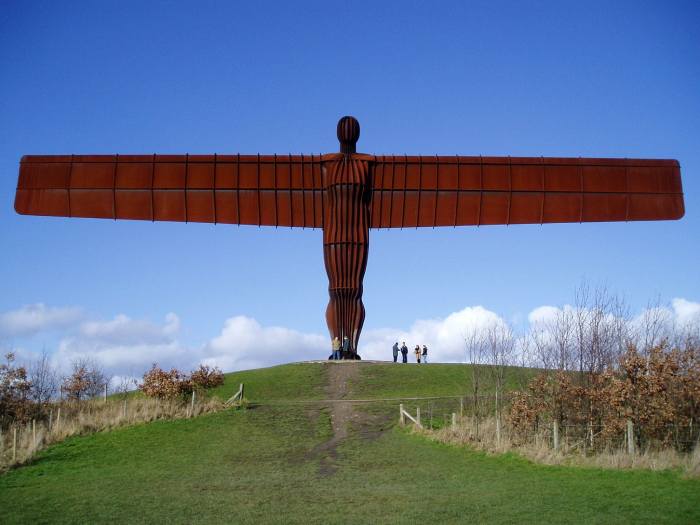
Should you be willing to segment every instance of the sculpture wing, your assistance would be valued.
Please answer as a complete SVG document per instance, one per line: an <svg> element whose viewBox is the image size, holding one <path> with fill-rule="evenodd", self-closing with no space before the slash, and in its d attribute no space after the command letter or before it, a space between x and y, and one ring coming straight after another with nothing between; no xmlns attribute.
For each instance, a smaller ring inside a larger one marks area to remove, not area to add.
<svg viewBox="0 0 700 525"><path fill-rule="evenodd" d="M74 156L26 156L21 159L15 205L16 211L21 214L51 216L217 223L318 228L323 227L322 158L318 155L122 155Z"/></svg>
<svg viewBox="0 0 700 525"><path fill-rule="evenodd" d="M370 225L374 228L422 227L499 224L533 224L569 222L624 221L679 219L685 214L679 163L675 160L606 159L428 156L376 156L372 176L372 204Z"/></svg>

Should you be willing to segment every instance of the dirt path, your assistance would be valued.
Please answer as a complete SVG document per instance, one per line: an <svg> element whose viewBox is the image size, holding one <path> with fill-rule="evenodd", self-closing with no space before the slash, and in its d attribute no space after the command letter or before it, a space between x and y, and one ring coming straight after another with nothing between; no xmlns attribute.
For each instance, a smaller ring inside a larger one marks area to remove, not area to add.
<svg viewBox="0 0 700 525"><path fill-rule="evenodd" d="M330 411L333 436L329 440L316 446L309 454L309 459L320 458L320 475L325 476L331 475L336 471L337 447L339 443L348 437L350 424L354 421L361 421L361 414L352 402L333 402L324 406ZM338 363L328 363L328 384L325 389L327 400L341 400L348 397L349 390L348 383L359 376L359 362L340 362Z"/></svg>
<svg viewBox="0 0 700 525"><path fill-rule="evenodd" d="M348 397L349 388L348 382L356 379L359 375L359 364L355 362L342 362L338 363L329 363L329 370L328 375L329 383L326 388L327 398L329 399L340 400ZM348 433L348 427L352 419L359 419L360 416L353 403L337 403L330 403L331 419L334 436L333 440L337 442L347 437Z"/></svg>
<svg viewBox="0 0 700 525"><path fill-rule="evenodd" d="M361 405L354 402L359 392L353 392L348 384L359 379L361 362L344 361L346 362L327 363L328 371L328 383L325 389L326 401L316 409L311 409L308 413L311 418L317 419L320 409L326 409L330 412L333 436L328 440L314 447L307 455L308 460L319 459L320 464L319 471L320 476L331 476L337 469L336 463L338 445L350 436L351 427L356 433L356 438L370 440L378 438L390 427L389 419L386 415L378 414L369 414Z"/></svg>

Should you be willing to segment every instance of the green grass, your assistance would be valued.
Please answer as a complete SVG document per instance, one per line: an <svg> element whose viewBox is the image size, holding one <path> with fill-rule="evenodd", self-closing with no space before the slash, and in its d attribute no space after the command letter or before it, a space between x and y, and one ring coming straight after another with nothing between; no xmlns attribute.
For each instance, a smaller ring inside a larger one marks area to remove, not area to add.
<svg viewBox="0 0 700 525"><path fill-rule="evenodd" d="M397 397L472 395L472 366L457 364L387 364L376 364L360 363L360 379L353 386L358 393L366 393L366 397L388 398ZM510 367L507 374L507 389L518 388L522 383L535 375L536 370ZM482 393L487 394L494 392L493 368L481 364L478 368Z"/></svg>
<svg viewBox="0 0 700 525"><path fill-rule="evenodd" d="M253 402L262 402L272 400L321 399L325 397L324 389L327 379L326 369L321 365L314 363L296 363L292 364L225 374L225 384L212 390L210 395L216 395L225 400L231 397L238 390L240 382L245 385L244 397Z"/></svg>
<svg viewBox="0 0 700 525"><path fill-rule="evenodd" d="M489 456L463 448L435 443L392 425L379 409L368 430L386 429L383 433L367 432L368 426L356 425L351 437L339 445L335 457L321 446L332 435L328 411L315 405L270 406L265 400L291 398L322 399L327 365L303 364L230 374L220 392L223 398L235 391L239 382L246 383L246 397L260 404L246 411L231 410L188 420L163 421L72 439L44 451L33 464L0 476L0 522L5 523L441 523L489 522L516 523L700 523L700 480L688 480L672 472L619 471L535 465L514 456ZM406 395L454 395L453 387L460 387L462 370L454 365L431 365L425 368L362 364L361 375L349 395L355 398Z"/></svg>

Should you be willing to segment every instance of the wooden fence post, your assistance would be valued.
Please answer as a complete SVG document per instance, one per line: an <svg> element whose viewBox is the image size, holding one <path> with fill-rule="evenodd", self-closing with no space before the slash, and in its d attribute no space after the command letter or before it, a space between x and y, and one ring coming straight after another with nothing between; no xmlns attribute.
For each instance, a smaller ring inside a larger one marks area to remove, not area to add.
<svg viewBox="0 0 700 525"><path fill-rule="evenodd" d="M60 423L61 412L61 408L60 406L58 407L56 423L56 427L58 427Z"/></svg>
<svg viewBox="0 0 700 525"><path fill-rule="evenodd" d="M559 424L557 420L554 420L553 425L553 446L555 451L559 451Z"/></svg>
<svg viewBox="0 0 700 525"><path fill-rule="evenodd" d="M128 400L124 399L123 404L123 416L126 420L127 414L127 401Z"/></svg>
<svg viewBox="0 0 700 525"><path fill-rule="evenodd" d="M244 396L244 385L245 384L241 383L239 388L240 392L239 400L242 401Z"/></svg>
<svg viewBox="0 0 700 525"><path fill-rule="evenodd" d="M456 431L456 417L457 419L456 413L452 413L452 430L453 432Z"/></svg>
<svg viewBox="0 0 700 525"><path fill-rule="evenodd" d="M17 435L17 428L16 425L13 429L13 439L12 458L13 462L16 461L16 455Z"/></svg>
<svg viewBox="0 0 700 525"><path fill-rule="evenodd" d="M104 385L103 402L105 402L106 404L107 398L107 394L108 386L106 382Z"/></svg>
<svg viewBox="0 0 700 525"><path fill-rule="evenodd" d="M36 440L36 423L35 419L32 419L32 431L33 441L33 445L35 448L37 443Z"/></svg>
<svg viewBox="0 0 700 525"><path fill-rule="evenodd" d="M401 426L405 425L405 421L403 404L400 404L400 411L399 422Z"/></svg>
<svg viewBox="0 0 700 525"><path fill-rule="evenodd" d="M628 454L632 455L635 453L634 432L633 422L628 419L627 422L627 450Z"/></svg>
<svg viewBox="0 0 700 525"><path fill-rule="evenodd" d="M194 412L195 395L195 391L193 389L192 395L190 412L190 416L192 416L194 415L193 410Z"/></svg>
<svg viewBox="0 0 700 525"><path fill-rule="evenodd" d="M50 411L48 427L48 431L51 432L53 420L53 409L50 410Z"/></svg>
<svg viewBox="0 0 700 525"><path fill-rule="evenodd" d="M498 390L496 390L495 397L495 411L496 433L496 438L497 446L501 445L500 444L500 416L499 407Z"/></svg>
<svg viewBox="0 0 700 525"><path fill-rule="evenodd" d="M421 426L420 411L420 407L417 407L416 423L420 428Z"/></svg>
<svg viewBox="0 0 700 525"><path fill-rule="evenodd" d="M462 396L460 396L460 418L463 418L464 406L464 401Z"/></svg>

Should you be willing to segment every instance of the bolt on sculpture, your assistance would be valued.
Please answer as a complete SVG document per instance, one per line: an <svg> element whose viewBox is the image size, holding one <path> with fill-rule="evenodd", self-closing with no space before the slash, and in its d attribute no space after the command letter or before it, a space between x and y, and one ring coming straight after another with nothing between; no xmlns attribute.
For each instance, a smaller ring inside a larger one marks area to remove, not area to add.
<svg viewBox="0 0 700 525"><path fill-rule="evenodd" d="M239 224L246 225L323 228L324 263L329 279L329 303L325 314L331 339L349 337L351 347L342 358L358 360L357 347L365 316L362 295L371 228L388 228L610 221L669 220L685 215L679 163L675 160L493 157L374 155L355 153L361 129L355 117L341 117L337 129L341 153L312 155L108 155L26 156L21 159L15 205L17 213L30 215Z"/></svg>

